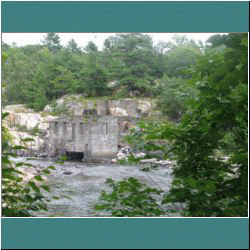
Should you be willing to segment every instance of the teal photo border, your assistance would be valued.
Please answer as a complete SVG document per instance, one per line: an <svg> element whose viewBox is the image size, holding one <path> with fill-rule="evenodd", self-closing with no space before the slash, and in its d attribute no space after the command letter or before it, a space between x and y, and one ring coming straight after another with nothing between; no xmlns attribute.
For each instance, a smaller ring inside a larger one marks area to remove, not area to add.
<svg viewBox="0 0 250 250"><path fill-rule="evenodd" d="M105 249L132 249L200 249L249 249L249 225L248 218L1 218L1 227L2 233L1 237L2 249ZM25 2L17 1L1 1L1 32L8 32L121 32L214 32L249 32L249 3L245 1L225 2L168 2L161 1L131 2L127 1L121 2L57 2L29 1Z"/></svg>
<svg viewBox="0 0 250 250"><path fill-rule="evenodd" d="M248 32L248 19L249 15L248 8L248 2L235 1L235 2L209 2L186 1L182 2L166 1L136 1L90 1L82 2L64 1L60 2L54 1L42 2L44 1L12 2L2 1L2 32L177 32Z"/></svg>

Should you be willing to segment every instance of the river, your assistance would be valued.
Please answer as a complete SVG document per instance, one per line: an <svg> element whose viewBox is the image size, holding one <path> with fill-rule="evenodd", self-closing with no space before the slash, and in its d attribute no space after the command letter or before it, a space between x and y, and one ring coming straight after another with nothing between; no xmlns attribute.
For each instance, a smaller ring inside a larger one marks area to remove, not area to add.
<svg viewBox="0 0 250 250"><path fill-rule="evenodd" d="M153 170L149 172L145 172L141 171L139 166L135 165L120 165L104 163L97 163L71 162L68 161L63 164L58 164L51 160L36 158L37 159L27 161L35 166L46 167L51 165L55 166L56 170L53 170L51 176L48 176L45 184L50 186L51 190L51 193L44 192L48 197L66 195L72 199L62 197L57 200L53 200L48 203L48 211L44 212L35 212L33 215L37 217L103 217L110 216L111 212L98 212L93 209L93 205L98 202L101 190L105 188L105 184L106 178L110 177L114 180L120 180L124 178L133 177L137 178L141 181L151 186L163 189L165 191L169 190L172 178L170 168L160 167L156 170ZM15 160L18 161L24 161L26 158L20 157ZM181 216L178 214L166 215L169 216ZM71 172L71 174L65 174L65 172Z"/></svg>

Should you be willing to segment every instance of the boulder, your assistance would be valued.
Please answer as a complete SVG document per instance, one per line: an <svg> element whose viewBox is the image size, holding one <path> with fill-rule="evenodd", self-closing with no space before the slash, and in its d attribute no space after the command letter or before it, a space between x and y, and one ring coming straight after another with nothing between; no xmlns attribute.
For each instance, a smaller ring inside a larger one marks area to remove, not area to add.
<svg viewBox="0 0 250 250"><path fill-rule="evenodd" d="M138 108L137 106L138 112L139 113L144 116L147 116L148 115L151 108L151 103L149 101L139 100L138 103Z"/></svg>
<svg viewBox="0 0 250 250"><path fill-rule="evenodd" d="M128 131L128 130L131 126L130 122L128 121L121 121L119 122L118 123L119 127L121 131Z"/></svg>
<svg viewBox="0 0 250 250"><path fill-rule="evenodd" d="M119 160L123 159L127 157L127 154L121 152L121 151L119 152L118 152L116 156L118 160Z"/></svg>
<svg viewBox="0 0 250 250"><path fill-rule="evenodd" d="M133 154L134 157L137 158L144 158L146 155L146 153L140 152L138 153Z"/></svg>
<svg viewBox="0 0 250 250"><path fill-rule="evenodd" d="M118 161L116 159L112 159L111 162L112 163L116 163Z"/></svg>
<svg viewBox="0 0 250 250"><path fill-rule="evenodd" d="M53 112L54 110L50 105L46 105L43 110L43 112Z"/></svg>
<svg viewBox="0 0 250 250"><path fill-rule="evenodd" d="M121 108L115 107L117 108L110 108L109 111L111 115L116 116L128 116L128 114L126 110Z"/></svg>

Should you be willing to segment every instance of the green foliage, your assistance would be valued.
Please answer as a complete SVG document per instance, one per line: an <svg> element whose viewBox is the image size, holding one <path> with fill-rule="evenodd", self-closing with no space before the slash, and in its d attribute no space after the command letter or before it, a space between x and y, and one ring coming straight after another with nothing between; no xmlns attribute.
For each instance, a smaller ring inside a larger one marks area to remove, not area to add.
<svg viewBox="0 0 250 250"><path fill-rule="evenodd" d="M106 82L107 84L107 78L105 72L101 69L96 66L93 68L89 69L84 72L82 72L82 78L83 78L86 85L84 87L85 95L90 96L88 97L99 96L105 96L108 92Z"/></svg>
<svg viewBox="0 0 250 250"><path fill-rule="evenodd" d="M191 74L185 71L185 70L190 68L190 66L195 64L196 62L197 55L201 55L201 46L197 44L192 40L190 40L184 36L181 36L177 35L173 37L172 41L171 41L165 45L168 50L167 51L165 57L166 64L165 67L165 72L170 78L175 77L180 77L186 79L191 77Z"/></svg>
<svg viewBox="0 0 250 250"><path fill-rule="evenodd" d="M140 124L141 130L133 134L129 139L136 144L144 146L145 142L166 139L170 146L165 152L167 156L177 160L177 166L173 171L174 178L170 192L165 194L162 204L173 203L181 203L185 209L181 212L183 216L202 217L216 216L221 217L245 217L248 213L248 90L248 61L247 34L232 34L216 37L216 43L206 48L205 53L198 57L196 64L192 66L190 72L192 76L188 83L192 87L198 90L194 99L189 99L187 103L188 107L179 124L170 123L154 124L146 122ZM229 159L223 160L217 157L218 152L222 155L226 155Z"/></svg>
<svg viewBox="0 0 250 250"><path fill-rule="evenodd" d="M40 111L53 100L61 97L67 94L80 94L86 97L91 97L108 96L112 94L119 98L123 98L127 96L158 96L162 91L158 83L164 74L174 77L180 76L186 78L191 72L178 74L194 63L194 58L200 51L200 47L191 41L178 39L169 44L163 42L153 47L152 38L148 35L137 33L119 34L109 37L104 43L104 49L100 52L94 42L90 41L83 51L72 38L64 48L60 43L60 37L54 33L47 33L41 43L42 44L19 47L2 44L3 50L2 57L3 66L2 64L3 72L2 83L4 87L2 100L4 105L20 103L26 104L37 111ZM107 87L108 81L116 81L117 85L112 88ZM180 100L176 97L172 102L173 103Z"/></svg>
<svg viewBox="0 0 250 250"><path fill-rule="evenodd" d="M47 33L47 34L42 41L43 45L49 49L52 53L56 53L63 47L60 44L60 38L58 34L51 32L52 33Z"/></svg>
<svg viewBox="0 0 250 250"><path fill-rule="evenodd" d="M151 156L150 152L155 151L160 151L166 154L172 147L171 140L173 138L168 138L168 140L164 139L166 138L165 130L166 132L167 128L174 127L169 123L160 123L157 121L144 121L142 120L138 123L139 129L131 129L129 134L123 138L130 144L130 145L134 151L143 151L147 153L148 154L144 157L147 158L155 158L155 155Z"/></svg>
<svg viewBox="0 0 250 250"><path fill-rule="evenodd" d="M67 159L67 155L63 154L61 155L60 156L56 162L58 164L64 164L64 161L68 160ZM51 168L51 167L52 166L48 167Z"/></svg>
<svg viewBox="0 0 250 250"><path fill-rule="evenodd" d="M93 52L98 51L98 49L94 42L93 41L89 41L86 47L85 46L85 50L89 52Z"/></svg>
<svg viewBox="0 0 250 250"><path fill-rule="evenodd" d="M119 160L117 160L117 164L124 165L131 164L129 165L137 163L142 159L140 158L136 158L133 154L129 154L129 155Z"/></svg>
<svg viewBox="0 0 250 250"><path fill-rule="evenodd" d="M119 34L114 37L108 38L105 42L104 54L107 55L106 64L108 65L109 77L111 79L117 79L119 85L123 87L119 89L122 91L122 95L128 95L133 92L136 95L144 95L149 96L153 94L154 87L155 83L154 80L162 76L162 68L158 59L158 55L155 49L154 49L152 40L150 36L137 33L130 34Z"/></svg>
<svg viewBox="0 0 250 250"><path fill-rule="evenodd" d="M161 87L160 85L161 92L159 96L159 100L158 102L161 112L166 115L173 121L179 121L179 120L183 114L187 111L187 104L189 100L195 100L196 96L197 96L198 92L194 87L189 86L185 79L179 78L171 78L171 79L166 76L165 75L161 81Z"/></svg>
<svg viewBox="0 0 250 250"><path fill-rule="evenodd" d="M5 62L2 66L3 68L2 83L4 87L3 92L3 104L9 104L24 103L25 101L24 85L31 80L35 70L35 62L28 56L23 53L23 51L15 47L8 49L5 53L7 54L7 58Z"/></svg>
<svg viewBox="0 0 250 250"><path fill-rule="evenodd" d="M161 209L157 202L157 198L159 199L161 196L162 190L150 187L140 182L135 178L130 177L130 178L115 182L110 178L106 179L106 183L111 190L111 193L104 190L101 193L100 199L101 203L94 206L97 211L112 211L112 216L117 217L138 217L145 216L143 217L157 216L161 216L165 214L165 210Z"/></svg>
<svg viewBox="0 0 250 250"><path fill-rule="evenodd" d="M36 126L30 129L30 134L34 136L37 135L38 135L42 132L41 131L38 126L40 125L38 123Z"/></svg>
<svg viewBox="0 0 250 250"><path fill-rule="evenodd" d="M247 192L248 188L248 122L247 65L247 48L246 44L241 42L247 38L247 34L241 34L230 34L226 36L218 37L217 44L223 44L227 46L221 51L212 49L208 50L206 54L202 56L192 70L193 77L192 82L198 86L200 92L198 101L190 104L189 110L183 118L174 135L175 139L175 145L173 151L175 153L178 167L174 171L175 180L169 195L167 197L167 202L184 202L188 207L185 216L217 216L226 217L247 216L248 200L248 196ZM221 161L213 157L214 150L226 148L230 158L228 161Z"/></svg>
<svg viewBox="0 0 250 250"><path fill-rule="evenodd" d="M2 51L2 64L4 64L7 60L8 56L6 52L4 51Z"/></svg>
<svg viewBox="0 0 250 250"><path fill-rule="evenodd" d="M22 166L31 167L32 169L33 165L26 162L20 162L16 163L9 158L15 154L9 152L11 151L21 149L25 149L25 147L17 145L15 146L11 146L7 135L8 131L6 127L2 126L3 135L2 140L2 215L5 217L28 217L32 216L32 211L36 211L43 210L47 211L47 203L49 201L42 192L42 190L49 191L49 187L46 185L40 185L36 183L44 181L41 175L37 175L32 178L26 183L23 179L24 173L18 169ZM43 169L43 171L47 171L47 174L51 174L50 173L51 166L47 168ZM4 120L9 113L2 113L2 119ZM31 141L33 138L27 138L22 141Z"/></svg>
<svg viewBox="0 0 250 250"><path fill-rule="evenodd" d="M75 40L73 39L72 39L68 42L67 47L70 52L77 53L81 54L82 52L81 48L79 47L78 46Z"/></svg>

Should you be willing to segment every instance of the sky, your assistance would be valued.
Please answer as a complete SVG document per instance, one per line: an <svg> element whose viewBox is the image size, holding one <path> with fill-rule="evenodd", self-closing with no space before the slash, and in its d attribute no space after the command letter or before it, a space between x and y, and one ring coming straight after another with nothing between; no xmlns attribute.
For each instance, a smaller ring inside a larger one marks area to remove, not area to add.
<svg viewBox="0 0 250 250"><path fill-rule="evenodd" d="M57 33L60 37L62 45L66 45L70 39L74 39L80 47L85 47L89 41L93 41L97 46L99 50L101 50L104 42L107 37L117 34L115 33ZM8 44L16 43L17 46L22 46L30 44L41 44L41 40L46 36L46 33L2 33L2 41ZM148 33L153 39L155 45L160 41L169 41L176 33ZM193 39L197 41L202 40L200 41L204 42L212 35L217 33L177 33L182 34L189 38Z"/></svg>

